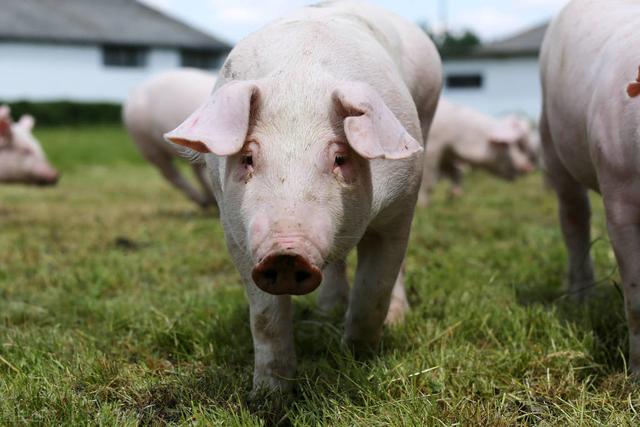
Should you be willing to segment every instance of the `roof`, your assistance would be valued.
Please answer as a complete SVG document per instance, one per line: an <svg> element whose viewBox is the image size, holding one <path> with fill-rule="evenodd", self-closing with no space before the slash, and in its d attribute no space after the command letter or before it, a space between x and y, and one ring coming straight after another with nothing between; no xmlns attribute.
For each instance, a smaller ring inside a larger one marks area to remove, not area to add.
<svg viewBox="0 0 640 427"><path fill-rule="evenodd" d="M538 56L541 48L545 33L549 25L549 22L525 30L507 38L495 41L481 46L474 51L471 56L476 57L502 57L525 56Z"/></svg>
<svg viewBox="0 0 640 427"><path fill-rule="evenodd" d="M0 0L0 39L12 40L63 43L140 45L145 46L190 48L216 51L229 50L231 46L217 38L196 29L135 0Z"/></svg>

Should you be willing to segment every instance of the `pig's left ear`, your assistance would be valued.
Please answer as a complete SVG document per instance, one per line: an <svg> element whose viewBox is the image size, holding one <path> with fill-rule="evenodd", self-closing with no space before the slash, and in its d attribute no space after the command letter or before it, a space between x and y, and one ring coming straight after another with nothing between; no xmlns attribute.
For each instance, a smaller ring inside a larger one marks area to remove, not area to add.
<svg viewBox="0 0 640 427"><path fill-rule="evenodd" d="M34 128L35 124L35 120L33 116L29 115L23 115L18 122L18 125L25 129L30 130L30 131Z"/></svg>
<svg viewBox="0 0 640 427"><path fill-rule="evenodd" d="M211 95L207 102L192 114L176 129L164 135L165 139L170 142L190 148L201 153L213 153L219 156L228 156L239 152L244 145L249 129L252 106L259 95L259 90L256 82L246 81L232 81L222 86Z"/></svg>
<svg viewBox="0 0 640 427"><path fill-rule="evenodd" d="M358 82L347 82L338 86L332 94L332 98L339 111L344 117L344 130L350 146L359 154L367 159L404 159L422 151L422 145L411 136L375 90L367 84Z"/></svg>

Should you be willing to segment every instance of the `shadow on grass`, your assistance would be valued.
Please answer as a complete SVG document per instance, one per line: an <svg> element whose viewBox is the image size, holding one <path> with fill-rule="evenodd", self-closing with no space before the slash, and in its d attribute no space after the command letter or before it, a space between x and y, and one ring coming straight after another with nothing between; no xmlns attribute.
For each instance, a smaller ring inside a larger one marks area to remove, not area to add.
<svg viewBox="0 0 640 427"><path fill-rule="evenodd" d="M585 370L584 374L599 376L604 373L620 373L624 371L628 354L628 336L627 325L624 310L624 300L622 290L619 284L612 280L605 280L593 288L590 295L586 301L580 302L572 298L563 287L556 286L552 287L548 284L529 284L516 287L516 298L518 303L524 306L540 305L551 311L565 324L569 325L582 334L591 334L593 338L590 348L590 356L597 366L590 370Z"/></svg>
<svg viewBox="0 0 640 427"><path fill-rule="evenodd" d="M329 392L339 389L341 394L355 404L361 399L361 390L357 387L358 381L347 380L348 375L366 376L375 360L392 350L393 344L383 346L382 350L368 357L356 359L341 343L343 325L340 313L327 317L315 310L315 305L308 301L296 301L294 312L295 343L298 362L298 371L292 396L273 393L263 393L253 396L251 392L254 360L254 355L250 333L248 308L245 304L239 305L208 330L194 343L187 332L180 332L180 325L170 334L157 335L152 341L155 352L161 360L169 359L175 368L162 375L134 400L131 409L137 412L142 424L150 424L179 422L192 414L192 407L224 409L240 418L242 414L250 414L262 421L265 425L290 425L289 412L297 405L305 405L308 390L321 388ZM196 347L204 343L212 343L216 348L212 357L192 362L197 357ZM182 365L180 359L190 360Z"/></svg>

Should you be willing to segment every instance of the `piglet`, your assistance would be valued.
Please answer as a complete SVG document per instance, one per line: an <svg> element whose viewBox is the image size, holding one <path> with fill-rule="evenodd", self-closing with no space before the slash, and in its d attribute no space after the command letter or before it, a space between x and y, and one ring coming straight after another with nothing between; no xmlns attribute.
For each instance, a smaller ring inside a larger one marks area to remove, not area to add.
<svg viewBox="0 0 640 427"><path fill-rule="evenodd" d="M59 176L58 171L49 163L41 146L32 133L35 123L34 117L27 115L22 116L17 123L12 120L9 107L4 105L0 107L0 183L17 183L39 185L53 185L57 183Z"/></svg>

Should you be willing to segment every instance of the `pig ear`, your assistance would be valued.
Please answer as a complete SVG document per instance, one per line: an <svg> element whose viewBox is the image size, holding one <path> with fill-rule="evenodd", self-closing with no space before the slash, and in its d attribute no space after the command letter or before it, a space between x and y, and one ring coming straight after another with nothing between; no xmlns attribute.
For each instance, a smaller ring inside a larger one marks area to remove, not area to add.
<svg viewBox="0 0 640 427"><path fill-rule="evenodd" d="M213 153L219 156L228 156L239 152L244 145L249 130L252 108L259 96L259 90L256 83L245 81L235 81L226 84L215 91L205 103L174 130L164 135L167 141L190 148L201 153Z"/></svg>
<svg viewBox="0 0 640 427"><path fill-rule="evenodd" d="M522 130L518 127L508 123L505 123L500 126L496 126L489 134L489 139L490 143L499 145L503 145L514 144L524 136Z"/></svg>
<svg viewBox="0 0 640 427"><path fill-rule="evenodd" d="M35 120L33 116L29 115L22 115L18 123L21 127L28 130L32 130L34 128L35 124Z"/></svg>
<svg viewBox="0 0 640 427"><path fill-rule="evenodd" d="M9 106L3 105L0 108L0 137L8 138L11 134L11 118Z"/></svg>
<svg viewBox="0 0 640 427"><path fill-rule="evenodd" d="M339 85L332 94L333 100L341 114L346 117L344 121L344 130L350 146L359 154L367 159L404 159L423 150L421 144L412 137L374 89L366 84L358 82L349 82Z"/></svg>

